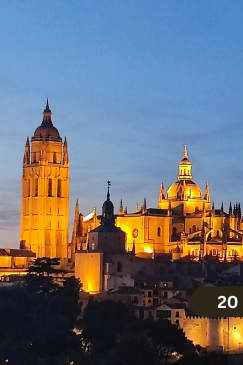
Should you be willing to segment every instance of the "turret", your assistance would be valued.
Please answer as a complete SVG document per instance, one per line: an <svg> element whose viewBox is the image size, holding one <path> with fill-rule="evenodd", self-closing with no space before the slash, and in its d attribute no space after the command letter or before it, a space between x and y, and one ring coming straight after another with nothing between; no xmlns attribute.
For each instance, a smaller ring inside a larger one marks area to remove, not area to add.
<svg viewBox="0 0 243 365"><path fill-rule="evenodd" d="M229 215L232 216L232 205L230 201L229 210Z"/></svg>
<svg viewBox="0 0 243 365"><path fill-rule="evenodd" d="M224 210L223 201L221 205L220 213L223 217L224 214Z"/></svg>
<svg viewBox="0 0 243 365"><path fill-rule="evenodd" d="M71 248L71 256L72 260L74 259L74 255L77 248L77 237L79 229L79 207L78 198L76 201L75 208L74 219L72 235Z"/></svg>
<svg viewBox="0 0 243 365"><path fill-rule="evenodd" d="M124 214L123 203L121 199L120 204L120 205L118 213L119 215L123 215Z"/></svg>
<svg viewBox="0 0 243 365"><path fill-rule="evenodd" d="M138 201L136 204L136 210L134 211L139 212L140 211Z"/></svg>
<svg viewBox="0 0 243 365"><path fill-rule="evenodd" d="M24 156L23 160L23 164L26 165L30 164L30 147L29 138L27 137L25 148Z"/></svg>
<svg viewBox="0 0 243 365"><path fill-rule="evenodd" d="M206 181L205 192L204 199L208 202L210 202L210 192L208 183Z"/></svg>
<svg viewBox="0 0 243 365"><path fill-rule="evenodd" d="M160 188L159 196L158 201L158 207L160 207L160 203L163 202L161 201L165 199L165 194L163 182L162 181Z"/></svg>
<svg viewBox="0 0 243 365"><path fill-rule="evenodd" d="M68 148L66 136L64 141L63 148L63 163L68 163L69 161Z"/></svg>
<svg viewBox="0 0 243 365"><path fill-rule="evenodd" d="M143 213L145 213L147 209L146 198L144 198L143 211Z"/></svg>

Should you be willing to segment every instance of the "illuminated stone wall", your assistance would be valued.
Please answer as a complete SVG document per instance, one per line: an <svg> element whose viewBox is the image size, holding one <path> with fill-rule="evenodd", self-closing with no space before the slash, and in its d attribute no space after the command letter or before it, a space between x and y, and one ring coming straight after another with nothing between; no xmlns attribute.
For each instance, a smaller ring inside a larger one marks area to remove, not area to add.
<svg viewBox="0 0 243 365"><path fill-rule="evenodd" d="M207 348L212 351L222 349L227 352L236 353L243 353L243 318L233 318L235 317L226 318L212 319L196 317L188 317L181 321L180 324L187 338L191 340L195 345L198 344L202 346Z"/></svg>
<svg viewBox="0 0 243 365"><path fill-rule="evenodd" d="M64 161L63 156L63 143L58 141L46 141L32 141L30 151L31 156L29 162L24 161L23 167L22 188L21 227L20 241L24 247L33 251L37 257L56 257L67 258L68 232L69 200L69 164L68 160Z"/></svg>
<svg viewBox="0 0 243 365"><path fill-rule="evenodd" d="M75 277L79 279L82 284L82 289L87 292L91 294L95 294L101 292L103 288L103 253L93 252L95 253L79 252L75 254Z"/></svg>

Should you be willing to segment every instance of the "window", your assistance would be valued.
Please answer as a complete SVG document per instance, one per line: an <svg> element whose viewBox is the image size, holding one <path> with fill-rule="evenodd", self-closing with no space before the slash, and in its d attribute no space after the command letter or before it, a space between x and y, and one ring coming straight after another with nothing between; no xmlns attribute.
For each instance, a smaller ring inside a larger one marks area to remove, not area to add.
<svg viewBox="0 0 243 365"><path fill-rule="evenodd" d="M180 317L179 316L179 312L177 310L176 312L176 318Z"/></svg>
<svg viewBox="0 0 243 365"><path fill-rule="evenodd" d="M30 180L29 179L25 181L25 190L26 188L25 192L25 196L28 197L30 196Z"/></svg>
<svg viewBox="0 0 243 365"><path fill-rule="evenodd" d="M170 318L171 316L171 311L167 310L157 310L156 313L157 318L164 319Z"/></svg>
<svg viewBox="0 0 243 365"><path fill-rule="evenodd" d="M157 236L160 237L161 235L161 229L162 228L158 227L157 232Z"/></svg>
<svg viewBox="0 0 243 365"><path fill-rule="evenodd" d="M218 250L216 249L212 249L210 252L211 255L213 256L217 256L218 254Z"/></svg>
<svg viewBox="0 0 243 365"><path fill-rule="evenodd" d="M150 291L148 291L148 297L152 297L152 292Z"/></svg>
<svg viewBox="0 0 243 365"><path fill-rule="evenodd" d="M122 264L123 263L119 262L117 264L117 272L122 272Z"/></svg>
<svg viewBox="0 0 243 365"><path fill-rule="evenodd" d="M179 325L179 320L176 320L176 325L180 326Z"/></svg>
<svg viewBox="0 0 243 365"><path fill-rule="evenodd" d="M62 195L62 180L60 179L58 179L57 184L57 197L61 197Z"/></svg>
<svg viewBox="0 0 243 365"><path fill-rule="evenodd" d="M192 230L194 232L198 231L197 230L196 225L193 225Z"/></svg>
<svg viewBox="0 0 243 365"><path fill-rule="evenodd" d="M52 197L52 179L48 179L48 197Z"/></svg>
<svg viewBox="0 0 243 365"><path fill-rule="evenodd" d="M168 292L166 290L164 293L164 298L166 298L167 300L168 296Z"/></svg>
<svg viewBox="0 0 243 365"><path fill-rule="evenodd" d="M133 297L133 302L134 304L138 304L138 297L136 296Z"/></svg>
<svg viewBox="0 0 243 365"><path fill-rule="evenodd" d="M235 257L233 256L238 256L238 251L234 249L231 249L229 252L229 256Z"/></svg>
<svg viewBox="0 0 243 365"><path fill-rule="evenodd" d="M199 249L195 249L191 250L190 254L191 252L191 256L196 257L200 256L199 255Z"/></svg>
<svg viewBox="0 0 243 365"><path fill-rule="evenodd" d="M56 152L54 152L53 155L53 163L57 163L57 159Z"/></svg>
<svg viewBox="0 0 243 365"><path fill-rule="evenodd" d="M32 157L32 162L35 163L36 161L36 152L33 152Z"/></svg>
<svg viewBox="0 0 243 365"><path fill-rule="evenodd" d="M38 195L38 179L34 179L34 196L37 197Z"/></svg>
<svg viewBox="0 0 243 365"><path fill-rule="evenodd" d="M153 305L155 306L159 304L159 302L158 298L154 298L153 301Z"/></svg>

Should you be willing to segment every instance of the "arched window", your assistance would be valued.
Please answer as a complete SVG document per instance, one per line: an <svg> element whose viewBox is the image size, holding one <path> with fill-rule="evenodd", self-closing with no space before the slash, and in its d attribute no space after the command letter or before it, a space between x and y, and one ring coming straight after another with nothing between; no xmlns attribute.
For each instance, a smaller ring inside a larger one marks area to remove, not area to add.
<svg viewBox="0 0 243 365"><path fill-rule="evenodd" d="M36 152L33 152L32 155L32 162L35 163L36 161Z"/></svg>
<svg viewBox="0 0 243 365"><path fill-rule="evenodd" d="M122 264L119 260L117 263L117 272L122 272Z"/></svg>
<svg viewBox="0 0 243 365"><path fill-rule="evenodd" d="M52 197L52 179L48 179L48 197Z"/></svg>
<svg viewBox="0 0 243 365"><path fill-rule="evenodd" d="M161 229L162 228L158 227L157 232L157 236L160 237L161 237Z"/></svg>
<svg viewBox="0 0 243 365"><path fill-rule="evenodd" d="M34 179L34 196L37 197L38 195L38 179L36 179L38 178Z"/></svg>
<svg viewBox="0 0 243 365"><path fill-rule="evenodd" d="M58 179L57 184L57 197L61 197L62 195L62 180L60 179Z"/></svg>
<svg viewBox="0 0 243 365"><path fill-rule="evenodd" d="M28 180L30 179L26 180L26 190L25 195L26 197L30 197L30 180Z"/></svg>
<svg viewBox="0 0 243 365"><path fill-rule="evenodd" d="M53 163L57 163L57 156L55 151L53 154Z"/></svg>

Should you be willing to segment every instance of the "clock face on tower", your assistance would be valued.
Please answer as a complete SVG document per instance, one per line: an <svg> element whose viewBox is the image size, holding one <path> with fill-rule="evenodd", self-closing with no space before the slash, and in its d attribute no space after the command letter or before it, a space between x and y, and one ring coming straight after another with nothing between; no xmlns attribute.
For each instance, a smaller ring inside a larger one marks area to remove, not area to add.
<svg viewBox="0 0 243 365"><path fill-rule="evenodd" d="M138 234L138 229L136 228L134 228L132 234L133 238L137 238Z"/></svg>

